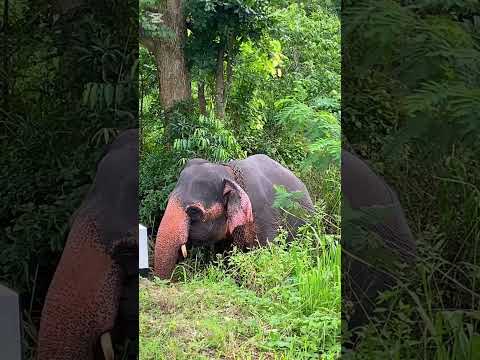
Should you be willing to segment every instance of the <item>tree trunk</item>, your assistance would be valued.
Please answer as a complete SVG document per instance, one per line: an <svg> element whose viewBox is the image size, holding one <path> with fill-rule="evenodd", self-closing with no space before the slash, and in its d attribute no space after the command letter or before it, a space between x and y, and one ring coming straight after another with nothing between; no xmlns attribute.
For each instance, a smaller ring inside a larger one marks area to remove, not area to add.
<svg viewBox="0 0 480 360"><path fill-rule="evenodd" d="M230 89L233 77L233 60L231 56L227 52L226 65L226 79L224 91L224 111L225 111L227 104L228 100L228 96Z"/></svg>
<svg viewBox="0 0 480 360"><path fill-rule="evenodd" d="M164 39L154 38L141 38L141 44L145 46L154 57L157 67L157 74L161 105L168 110L176 103L180 101L191 99L191 83L184 53L184 47L186 36L186 32L185 17L182 10L182 0L166 0L158 8L158 12L163 15L163 24L171 30L173 34L173 38Z"/></svg>
<svg viewBox="0 0 480 360"><path fill-rule="evenodd" d="M206 103L205 92L205 82L203 81L199 81L198 84L198 95L199 109L201 114L205 116L207 115Z"/></svg>
<svg viewBox="0 0 480 360"><path fill-rule="evenodd" d="M225 50L223 46L221 46L218 51L217 62L217 66L215 80L215 110L216 116L220 119L224 119L225 115L225 92L224 69L224 56Z"/></svg>

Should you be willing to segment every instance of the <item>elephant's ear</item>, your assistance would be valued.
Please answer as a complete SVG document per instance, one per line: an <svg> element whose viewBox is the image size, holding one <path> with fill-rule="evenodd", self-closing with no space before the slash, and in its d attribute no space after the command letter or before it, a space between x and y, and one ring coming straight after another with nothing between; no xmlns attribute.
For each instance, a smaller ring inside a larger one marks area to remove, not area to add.
<svg viewBox="0 0 480 360"><path fill-rule="evenodd" d="M227 215L227 230L229 234L233 234L233 232L237 227L254 222L251 202L246 192L235 182L228 179L223 179L223 193Z"/></svg>

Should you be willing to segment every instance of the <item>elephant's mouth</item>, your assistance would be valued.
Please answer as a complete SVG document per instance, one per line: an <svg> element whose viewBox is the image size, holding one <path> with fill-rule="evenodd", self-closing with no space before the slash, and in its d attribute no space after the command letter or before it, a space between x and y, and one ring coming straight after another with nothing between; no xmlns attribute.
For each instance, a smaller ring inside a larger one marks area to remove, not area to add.
<svg viewBox="0 0 480 360"><path fill-rule="evenodd" d="M218 254L223 254L233 249L233 239L230 235L225 238L220 240L211 238L205 239L195 239L189 238L187 242L179 247L177 254L177 258L176 265L186 260L190 257L195 255L196 250L201 249L208 252L213 252L213 255Z"/></svg>
<svg viewBox="0 0 480 360"><path fill-rule="evenodd" d="M94 349L94 353L93 360L111 360L115 359L116 355L116 349L126 341L125 337L119 334L119 329L120 327L117 321L116 321L112 329L104 333L96 339Z"/></svg>
<svg viewBox="0 0 480 360"><path fill-rule="evenodd" d="M194 225L190 226L187 244L195 247L200 246L213 246L219 243L227 240L227 230L226 225L223 221L219 220L220 221L214 221L208 222L204 224L198 225Z"/></svg>

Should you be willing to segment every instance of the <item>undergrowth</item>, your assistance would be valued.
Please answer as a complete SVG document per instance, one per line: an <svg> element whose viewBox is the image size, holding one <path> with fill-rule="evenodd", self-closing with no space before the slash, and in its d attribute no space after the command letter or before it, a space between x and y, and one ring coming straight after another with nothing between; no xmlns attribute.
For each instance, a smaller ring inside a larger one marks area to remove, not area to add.
<svg viewBox="0 0 480 360"><path fill-rule="evenodd" d="M370 322L360 331L357 352L345 354L342 358L367 359L373 358L392 359L434 359L438 360L455 359L459 360L478 359L480 352L480 321L478 284L480 275L478 261L480 241L480 210L478 172L467 169L478 169L477 160L470 149L458 145L440 166L432 161L422 169L412 166L406 170L388 170L406 209L412 230L416 236L417 251L414 265L411 269L405 268L394 274L398 281L395 287L380 294L375 311L370 317ZM400 180L409 177L409 183ZM433 179L426 174L434 174ZM417 156L424 156L419 152Z"/></svg>
<svg viewBox="0 0 480 360"><path fill-rule="evenodd" d="M143 279L140 288L140 337L141 359L255 359L336 359L340 352L341 260L340 241L338 219L326 214L325 208L335 208L338 197L332 196L327 203L318 201L315 213L309 216L292 241L287 241L287 230L281 229L278 236L266 246L247 252L243 252L235 248L225 256L218 254L213 262L205 261L201 253L193 251L190 258L177 266L172 277L176 282ZM339 182L333 190L339 191ZM336 230L327 232L327 228Z"/></svg>

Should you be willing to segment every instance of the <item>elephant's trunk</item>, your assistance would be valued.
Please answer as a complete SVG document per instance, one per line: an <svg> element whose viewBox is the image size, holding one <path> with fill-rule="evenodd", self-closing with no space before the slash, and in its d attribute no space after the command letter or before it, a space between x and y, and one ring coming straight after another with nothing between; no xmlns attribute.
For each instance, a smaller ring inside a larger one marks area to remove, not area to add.
<svg viewBox="0 0 480 360"><path fill-rule="evenodd" d="M121 285L121 271L118 265L114 263L99 241L99 236L94 222L83 219L75 221L64 251L50 286L42 313L39 335L38 350L38 360L75 359L93 359L95 347L103 333L110 331L113 327L117 311Z"/></svg>
<svg viewBox="0 0 480 360"><path fill-rule="evenodd" d="M186 244L188 236L189 227L189 223L187 215L176 196L172 195L168 203L166 210L159 227L157 234L155 249L155 267L154 271L157 276L162 279L166 279L170 278L179 255L179 251L182 245Z"/></svg>

